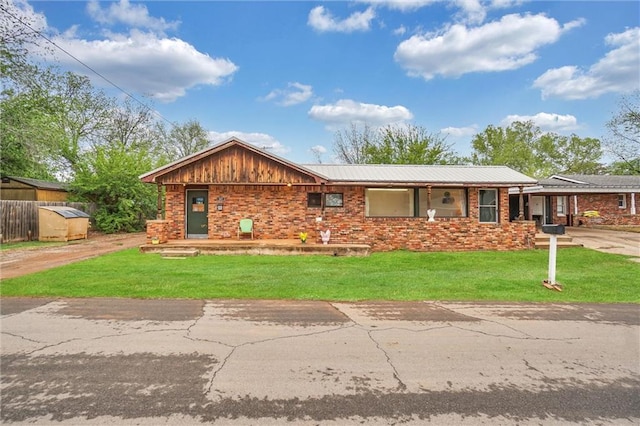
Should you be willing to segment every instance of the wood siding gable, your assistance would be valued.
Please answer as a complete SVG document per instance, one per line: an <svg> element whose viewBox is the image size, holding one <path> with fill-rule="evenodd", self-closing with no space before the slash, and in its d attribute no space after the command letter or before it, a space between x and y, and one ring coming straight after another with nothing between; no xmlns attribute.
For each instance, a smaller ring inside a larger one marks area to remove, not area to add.
<svg viewBox="0 0 640 426"><path fill-rule="evenodd" d="M142 180L146 182L156 182L164 185L171 184L237 184L260 185L315 184L325 181L322 177L301 167L249 145L234 139L201 152L142 176Z"/></svg>

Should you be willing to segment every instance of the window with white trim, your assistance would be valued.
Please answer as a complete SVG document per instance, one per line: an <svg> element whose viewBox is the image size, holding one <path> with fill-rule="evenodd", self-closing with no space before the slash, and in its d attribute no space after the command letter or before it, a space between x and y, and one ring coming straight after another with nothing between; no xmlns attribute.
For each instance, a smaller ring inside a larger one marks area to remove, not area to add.
<svg viewBox="0 0 640 426"><path fill-rule="evenodd" d="M558 217L566 216L567 212L567 197L565 196L557 196L556 201L556 213Z"/></svg>
<svg viewBox="0 0 640 426"><path fill-rule="evenodd" d="M618 197L618 207L622 209L626 209L626 194L618 194L617 199Z"/></svg>
<svg viewBox="0 0 640 426"><path fill-rule="evenodd" d="M479 209L479 222L484 223L498 223L498 193L497 189L480 189L478 193Z"/></svg>

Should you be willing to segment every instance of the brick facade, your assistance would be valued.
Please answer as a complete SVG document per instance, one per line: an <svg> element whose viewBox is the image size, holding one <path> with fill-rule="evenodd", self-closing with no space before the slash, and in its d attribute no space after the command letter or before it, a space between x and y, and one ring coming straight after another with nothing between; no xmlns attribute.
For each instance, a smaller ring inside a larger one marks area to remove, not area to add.
<svg viewBox="0 0 640 426"><path fill-rule="evenodd" d="M499 223L478 223L478 188L468 188L468 217L439 219L436 212L436 222L428 222L426 217L365 217L365 188L358 186L328 186L324 191L343 193L344 207L323 209L307 207L307 192L321 192L318 185L303 186L211 185L200 189L208 189L208 239L237 239L236 229L241 218L250 218L254 220L255 239L297 239L300 232L308 232L309 241L320 242L320 230L331 229L331 243L358 243L370 245L375 252L402 249L421 251L513 250L532 248L535 237L535 223L530 221L510 222L508 188L499 188ZM185 239L185 189L197 189L180 185L167 185L166 198L166 232L169 239ZM155 225L150 228L157 232ZM219 203L223 209L217 209Z"/></svg>
<svg viewBox="0 0 640 426"><path fill-rule="evenodd" d="M636 213L640 210L640 200L637 194L629 193L624 193L626 204L624 207L619 207L617 193L601 193L599 194L581 194L577 195L578 215L574 215L575 204L573 195L567 196L568 206L567 211L568 215L560 216L557 212L557 207L558 201L557 196L551 196L551 206L553 214L553 223L569 225L569 215L573 215L573 226L583 225L587 226L600 225L631 225L640 226L640 215ZM582 217L584 211L597 211L600 217ZM636 214L631 214L632 196L635 198Z"/></svg>

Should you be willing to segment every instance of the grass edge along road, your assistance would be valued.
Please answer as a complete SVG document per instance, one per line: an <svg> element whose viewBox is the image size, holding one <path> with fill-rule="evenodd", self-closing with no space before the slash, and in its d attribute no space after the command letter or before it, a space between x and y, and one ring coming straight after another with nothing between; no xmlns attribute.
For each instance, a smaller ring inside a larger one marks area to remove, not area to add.
<svg viewBox="0 0 640 426"><path fill-rule="evenodd" d="M369 300L474 300L526 302L640 303L640 264L630 261L627 256L608 254L581 248L565 248L558 251L556 281L564 286L564 292L550 291L542 286L542 280L547 279L548 251L536 250L505 252L482 251L478 252L420 252L398 251L373 254L367 257L293 256L218 255L174 259L164 258L156 254L142 254L136 249L130 249L0 282L1 296L58 297L187 298L198 299L232 298L241 299L288 299L346 301Z"/></svg>

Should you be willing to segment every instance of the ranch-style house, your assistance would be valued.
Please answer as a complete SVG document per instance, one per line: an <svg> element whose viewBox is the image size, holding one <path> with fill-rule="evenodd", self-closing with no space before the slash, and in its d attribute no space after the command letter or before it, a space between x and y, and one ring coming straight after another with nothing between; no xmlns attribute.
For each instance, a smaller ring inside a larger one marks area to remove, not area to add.
<svg viewBox="0 0 640 426"><path fill-rule="evenodd" d="M321 231L330 230L330 244L367 244L374 252L401 249L424 251L512 250L532 248L536 233L535 222L524 220L524 188L536 185L537 181L507 167L497 166L437 166L411 165L297 164L237 139L233 138L142 175L140 180L158 186L158 218L147 223L147 240L162 244L171 240L198 239L221 240L249 239L262 240L295 240L302 232L307 233L309 243L321 243ZM519 214L510 218L509 187L519 188L520 197L515 200ZM238 233L241 219L251 219L253 234Z"/></svg>

